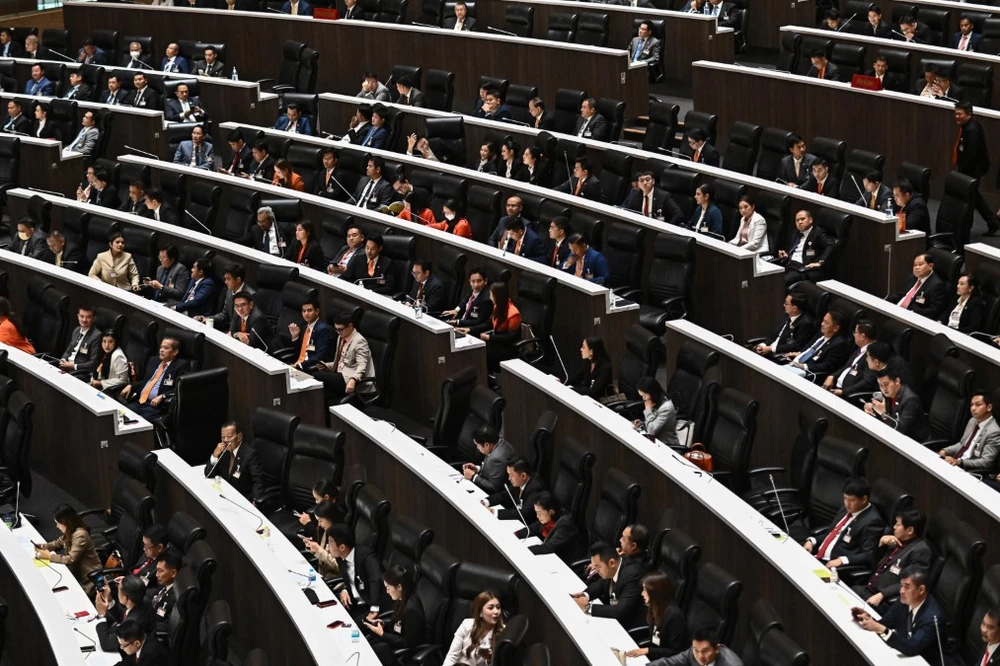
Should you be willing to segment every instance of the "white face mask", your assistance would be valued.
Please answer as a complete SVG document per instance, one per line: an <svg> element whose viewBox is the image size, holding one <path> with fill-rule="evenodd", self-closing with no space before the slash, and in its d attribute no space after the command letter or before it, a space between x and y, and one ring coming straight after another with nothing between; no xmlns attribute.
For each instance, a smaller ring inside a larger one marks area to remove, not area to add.
<svg viewBox="0 0 1000 666"><path fill-rule="evenodd" d="M453 221L455 218L455 214L451 213L445 213L444 218L449 221Z"/></svg>
<svg viewBox="0 0 1000 666"><path fill-rule="evenodd" d="M19 231L18 234L19 239L23 241L28 241L30 238L32 236L28 233Z"/></svg>
<svg viewBox="0 0 1000 666"><path fill-rule="evenodd" d="M137 50L133 50L129 52L132 58L137 58L141 55L141 51Z"/></svg>

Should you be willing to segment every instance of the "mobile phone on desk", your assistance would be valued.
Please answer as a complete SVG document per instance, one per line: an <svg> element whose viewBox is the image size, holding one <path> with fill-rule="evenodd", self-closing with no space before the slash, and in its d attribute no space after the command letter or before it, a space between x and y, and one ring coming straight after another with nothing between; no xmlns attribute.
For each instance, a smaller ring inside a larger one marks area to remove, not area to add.
<svg viewBox="0 0 1000 666"><path fill-rule="evenodd" d="M330 629L335 629L343 627L344 628L349 628L352 626L351 623L347 623L340 620L335 620L326 626Z"/></svg>
<svg viewBox="0 0 1000 666"><path fill-rule="evenodd" d="M323 609L334 606L338 604L337 600L334 598L329 600L320 602L316 604L317 607ZM330 627L333 628L335 627Z"/></svg>
<svg viewBox="0 0 1000 666"><path fill-rule="evenodd" d="M62 585L52 589L52 592L55 593L64 592L69 590L69 586Z"/></svg>
<svg viewBox="0 0 1000 666"><path fill-rule="evenodd" d="M80 651L83 653L91 653L96 651L96 646L92 645L87 645L83 646L80 646Z"/></svg>

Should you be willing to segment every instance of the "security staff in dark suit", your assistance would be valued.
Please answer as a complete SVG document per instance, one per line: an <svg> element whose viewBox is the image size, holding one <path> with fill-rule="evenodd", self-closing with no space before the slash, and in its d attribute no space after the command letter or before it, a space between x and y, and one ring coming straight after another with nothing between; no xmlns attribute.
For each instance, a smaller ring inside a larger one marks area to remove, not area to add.
<svg viewBox="0 0 1000 666"><path fill-rule="evenodd" d="M231 319L228 332L229 335L252 347L267 351L273 332L267 317L261 311L254 307L253 301L254 297L250 291L239 291L233 298L234 315Z"/></svg>
<svg viewBox="0 0 1000 666"><path fill-rule="evenodd" d="M807 153L805 141L801 137L792 134L787 141L787 147L789 154L782 158L779 173L779 181L792 186L799 187L804 186L811 177L811 165L817 159L814 155Z"/></svg>
<svg viewBox="0 0 1000 666"><path fill-rule="evenodd" d="M141 380L125 386L121 392L121 397L128 400L128 407L147 420L160 419L166 412L166 400L174 395L176 381L187 369L187 362L179 357L180 349L180 340L170 337L164 337L159 344L158 358L149 360Z"/></svg>
<svg viewBox="0 0 1000 666"><path fill-rule="evenodd" d="M834 517L828 529L823 530L816 536L810 536L803 544L804 548L830 569L849 564L870 567L873 563L874 552L883 533L885 526L875 507L870 503L870 486L867 480L862 477L850 477L843 483L843 495L844 505Z"/></svg>
<svg viewBox="0 0 1000 666"><path fill-rule="evenodd" d="M798 291L792 291L785 296L783 306L785 315L772 331L770 335L753 348L757 353L767 356L783 356L790 353L796 353L806 348L815 336L819 326L812 317L805 311L808 301L805 295Z"/></svg>
<svg viewBox="0 0 1000 666"><path fill-rule="evenodd" d="M610 141L618 137L610 137L610 125L607 119L596 110L597 102L596 98L591 97L585 99L581 105L581 115L576 121L573 134L579 137L588 138L600 141Z"/></svg>
<svg viewBox="0 0 1000 666"><path fill-rule="evenodd" d="M9 251L24 256L35 258L43 258L46 248L46 237L43 231L39 229L35 220L29 217L25 217L17 222L17 232L9 247Z"/></svg>
<svg viewBox="0 0 1000 666"><path fill-rule="evenodd" d="M157 634L169 634L169 623L171 611L176 604L176 594L172 587L177 575L184 564L183 556L175 549L165 551L156 558L155 565L155 582L158 586L151 599L151 604L155 618Z"/></svg>
<svg viewBox="0 0 1000 666"><path fill-rule="evenodd" d="M574 195L588 200L602 202L603 195L598 177L592 174L593 167L589 157L583 156L575 160L572 177L560 185L556 190Z"/></svg>
<svg viewBox="0 0 1000 666"><path fill-rule="evenodd" d="M81 306L78 310L78 325L70 336L68 345L61 357L59 364L60 369L75 374L79 373L81 377L89 378L103 356L100 343L102 335L95 325L95 310L88 306Z"/></svg>
<svg viewBox="0 0 1000 666"><path fill-rule="evenodd" d="M674 200L670 193L655 186L655 178L652 172L645 171L638 174L635 184L622 204L626 209L672 224L679 225L683 223L684 217L683 212Z"/></svg>
<svg viewBox="0 0 1000 666"><path fill-rule="evenodd" d="M215 447L205 468L205 475L209 478L218 477L225 480L250 501L255 501L262 497L265 489L264 485L263 470L259 455L252 445L244 442L244 435L241 427L237 421L228 421L221 427L221 440Z"/></svg>
<svg viewBox="0 0 1000 666"><path fill-rule="evenodd" d="M687 134L685 144L681 148L681 154L687 157L694 163L701 163L710 166L719 167L721 164L721 157L719 151L712 145L708 141L708 134L702 129L697 127L690 130Z"/></svg>
<svg viewBox="0 0 1000 666"><path fill-rule="evenodd" d="M584 551L584 543L579 530L571 514L562 511L553 495L547 491L536 494L533 501L533 513L522 511L529 524L526 528L522 528L514 534L519 538L535 536L542 540L541 544L530 546L529 550L534 554L555 554L567 564L575 562Z"/></svg>
<svg viewBox="0 0 1000 666"><path fill-rule="evenodd" d="M891 533L881 537L874 557L875 567L866 584L853 586L854 591L872 607L883 615L899 597L900 585L900 575L902 570L912 567L926 570L930 567L932 556L931 548L923 537L927 519L919 509L912 508L898 512L894 518L894 523Z"/></svg>
<svg viewBox="0 0 1000 666"><path fill-rule="evenodd" d="M414 281L409 294L409 305L413 305L418 301L423 303L425 311L436 316L442 313L447 304L444 284L432 272L432 263L428 260L419 258L412 263L411 273Z"/></svg>
<svg viewBox="0 0 1000 666"><path fill-rule="evenodd" d="M914 259L913 273L900 291L890 295L886 300L896 304L903 308L934 320L939 320L947 306L948 300L947 287L943 280L934 272L934 265L932 256L928 254L920 254Z"/></svg>
<svg viewBox="0 0 1000 666"><path fill-rule="evenodd" d="M490 321L493 309L493 304L489 297L489 284L484 271L478 267L474 267L469 274L469 287L455 308L442 313L443 318L461 332L468 334L470 328L486 324Z"/></svg>
<svg viewBox="0 0 1000 666"><path fill-rule="evenodd" d="M811 344L798 354L792 353L786 355L791 361L788 368L803 376L811 377L814 381L824 379L827 375L843 365L850 353L850 344L842 332L844 321L844 314L837 310L830 310L824 316L820 324L820 332Z"/></svg>
<svg viewBox="0 0 1000 666"><path fill-rule="evenodd" d="M877 376L868 368L867 352L870 345L875 342L876 332L875 327L869 320L859 320L853 332L853 336L856 349L852 351L845 364L828 374L823 383L824 388L839 396L848 395L866 390L875 390L877 383Z"/></svg>
<svg viewBox="0 0 1000 666"><path fill-rule="evenodd" d="M959 129L952 161L960 173L979 179L985 176L990 168L990 160L984 131L980 123L973 118L973 105L969 102L961 102L955 105L954 117ZM1000 227L1000 223L994 210L984 198L977 186L973 194L973 202L977 210L987 224L987 236L993 236ZM969 241L970 229L963 225L956 231L956 247L961 248Z"/></svg>
<svg viewBox="0 0 1000 666"><path fill-rule="evenodd" d="M793 237L787 250L779 250L778 254L779 260L786 269L786 285L790 286L801 281L817 282L824 278L824 266L836 246L836 241L820 228L814 226L813 214L804 209L797 212L795 216L795 225L798 232Z"/></svg>
<svg viewBox="0 0 1000 666"><path fill-rule="evenodd" d="M292 347L298 352L292 363L294 367L305 370L309 369L321 362L332 362L336 347L334 343L335 334L334 329L321 318L319 302L306 301L301 308L302 317L304 326L300 326L298 322L292 322L288 324L288 333L279 333L279 340L283 347Z"/></svg>
<svg viewBox="0 0 1000 666"><path fill-rule="evenodd" d="M939 636L950 636L947 616L939 603L928 593L928 574L925 569L907 568L900 572L900 598L878 622L861 608L851 608L855 619L865 630L877 633L891 647L899 651L903 656L922 657L932 666L942 666L951 662L950 642L939 640ZM944 662L941 657L943 652Z"/></svg>
<svg viewBox="0 0 1000 666"><path fill-rule="evenodd" d="M130 620L126 620L120 624L116 632L119 651L125 655L117 666L172 666L173 662L169 650L152 635L148 633L136 623Z"/></svg>
<svg viewBox="0 0 1000 666"><path fill-rule="evenodd" d="M278 225L272 208L267 205L257 210L257 224L250 229L238 242L243 245L259 250L276 257L283 256L287 248L291 243L291 235L287 229L283 229Z"/></svg>
<svg viewBox="0 0 1000 666"><path fill-rule="evenodd" d="M602 542L591 547L591 565L600 578L589 584L584 592L572 595L577 604L589 615L614 618L626 629L642 625L645 620L645 610L641 595L641 578L644 573L639 566L626 564L616 549ZM597 606L591 602L599 599L602 603Z"/></svg>
<svg viewBox="0 0 1000 666"><path fill-rule="evenodd" d="M340 275L344 279L359 284L377 293L387 296L395 295L395 275L390 258L382 255L384 240L380 234L373 234L366 239L363 259L353 260L348 264L347 269Z"/></svg>
<svg viewBox="0 0 1000 666"><path fill-rule="evenodd" d="M383 206L387 206L395 200L395 193L390 183L383 177L384 161L381 157L373 156L368 161L366 169L366 176L360 180L354 194L355 204L353 205L371 210L377 210Z"/></svg>
<svg viewBox="0 0 1000 666"><path fill-rule="evenodd" d="M919 442L926 441L929 437L927 421L921 400L914 391L902 383L899 371L891 366L878 373L878 386L883 398L879 400L874 396L864 407L865 412L880 419L902 434Z"/></svg>
<svg viewBox="0 0 1000 666"><path fill-rule="evenodd" d="M533 509L535 497L546 490L544 483L541 479L531 474L532 468L527 459L523 457L518 457L508 461L506 470L509 486L489 495L482 503L489 507L501 506L495 513L500 520L520 520L523 515L530 514Z"/></svg>

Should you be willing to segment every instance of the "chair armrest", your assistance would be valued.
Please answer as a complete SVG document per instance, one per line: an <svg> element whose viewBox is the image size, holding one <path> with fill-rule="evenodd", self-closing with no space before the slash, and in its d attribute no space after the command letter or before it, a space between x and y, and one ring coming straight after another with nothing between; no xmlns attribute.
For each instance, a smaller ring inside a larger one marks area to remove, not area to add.
<svg viewBox="0 0 1000 666"><path fill-rule="evenodd" d="M443 457L448 451L447 447L442 445L431 444L429 445L425 445L427 450L435 455L439 457Z"/></svg>
<svg viewBox="0 0 1000 666"><path fill-rule="evenodd" d="M969 334L973 338L988 344L994 345L993 340L997 335L992 335L988 333L984 332L977 331Z"/></svg>
<svg viewBox="0 0 1000 666"><path fill-rule="evenodd" d="M747 473L750 477L754 476L767 473L769 474L777 472L784 472L786 468L780 467L761 467L759 468L750 469Z"/></svg>
<svg viewBox="0 0 1000 666"><path fill-rule="evenodd" d="M759 344L763 344L767 341L765 337L756 337L747 340L744 346L753 347Z"/></svg>
<svg viewBox="0 0 1000 666"><path fill-rule="evenodd" d="M936 452L952 444L949 440L943 439L933 439L922 442L923 446Z"/></svg>
<svg viewBox="0 0 1000 666"><path fill-rule="evenodd" d="M112 526L100 531L100 534L109 542L113 541L113 537L117 534L118 530L118 526Z"/></svg>
<svg viewBox="0 0 1000 666"><path fill-rule="evenodd" d="M641 289L635 288L619 288L612 291L619 298L636 302L643 302L643 293Z"/></svg>
<svg viewBox="0 0 1000 666"><path fill-rule="evenodd" d="M945 232L943 233L939 233L931 234L926 237L926 243L927 247L946 247L954 250L954 232Z"/></svg>
<svg viewBox="0 0 1000 666"><path fill-rule="evenodd" d="M605 406L614 411L620 415L624 412L634 408L643 404L643 401L639 400L618 400L605 403Z"/></svg>
<svg viewBox="0 0 1000 666"><path fill-rule="evenodd" d="M675 296L662 301L659 306L670 318L675 319L683 318L687 316L686 298L680 296Z"/></svg>
<svg viewBox="0 0 1000 666"><path fill-rule="evenodd" d="M271 86L271 91L279 94L289 92L295 92L295 87L290 85L284 84L280 84Z"/></svg>
<svg viewBox="0 0 1000 666"><path fill-rule="evenodd" d="M256 83L260 84L277 82L275 78L265 78L257 80L256 79Z"/></svg>
<svg viewBox="0 0 1000 666"><path fill-rule="evenodd" d="M129 570L119 567L116 568L98 569L90 572L86 575L92 582L96 582L97 578L103 576L106 578L110 576L114 577L127 575Z"/></svg>
<svg viewBox="0 0 1000 666"><path fill-rule="evenodd" d="M860 565L853 565L850 564L837 567L838 577L848 585L858 585L866 582L872 576L872 570L867 567Z"/></svg>
<svg viewBox="0 0 1000 666"><path fill-rule="evenodd" d="M298 350L293 347L281 348L283 349L274 350L270 352L271 356L286 363L291 363L296 357Z"/></svg>
<svg viewBox="0 0 1000 666"><path fill-rule="evenodd" d="M441 647L436 645L425 645L414 648L410 656L410 660L414 663L419 664L439 662L444 660L440 657L441 651ZM432 661L433 656L438 658Z"/></svg>
<svg viewBox="0 0 1000 666"><path fill-rule="evenodd" d="M85 516L101 514L106 516L109 512L108 509L102 508L95 508L91 509L87 509L80 512L77 514L81 517L85 517Z"/></svg>

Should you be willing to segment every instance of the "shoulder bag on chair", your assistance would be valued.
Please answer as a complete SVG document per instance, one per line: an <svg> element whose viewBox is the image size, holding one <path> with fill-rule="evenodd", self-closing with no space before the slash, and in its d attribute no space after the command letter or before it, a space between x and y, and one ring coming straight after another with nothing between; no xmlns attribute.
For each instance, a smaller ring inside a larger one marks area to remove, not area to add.
<svg viewBox="0 0 1000 666"><path fill-rule="evenodd" d="M711 454L706 451L703 444L695 443L684 456L687 460L702 470L708 472L712 472L714 467L713 458Z"/></svg>

